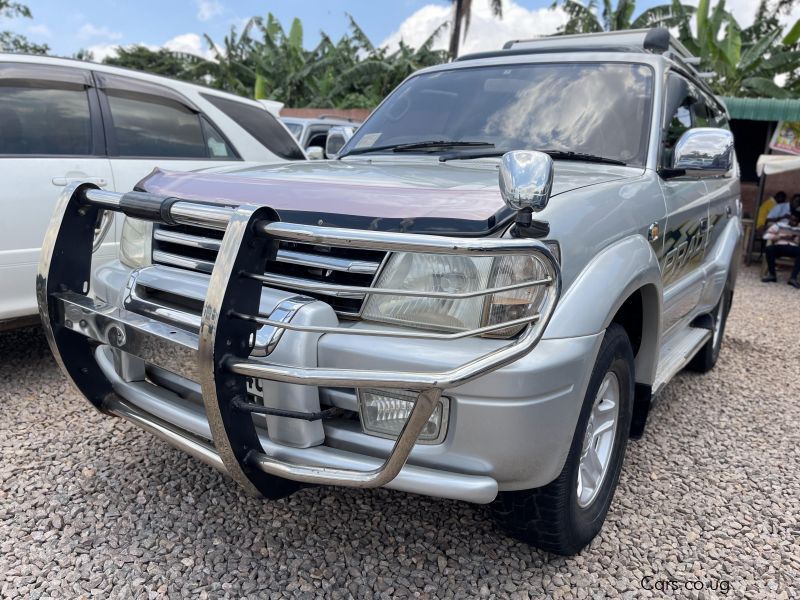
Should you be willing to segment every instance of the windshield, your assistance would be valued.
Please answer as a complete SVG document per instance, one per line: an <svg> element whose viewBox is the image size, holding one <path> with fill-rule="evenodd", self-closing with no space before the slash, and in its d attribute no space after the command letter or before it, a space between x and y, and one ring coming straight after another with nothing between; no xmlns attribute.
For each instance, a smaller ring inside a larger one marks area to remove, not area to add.
<svg viewBox="0 0 800 600"><path fill-rule="evenodd" d="M302 132L303 128L301 124L288 122L284 122L284 123L294 137L299 140L300 135Z"/></svg>
<svg viewBox="0 0 800 600"><path fill-rule="evenodd" d="M549 63L542 64L508 65L455 69L418 75L406 81L380 106L347 144L344 153L393 152L397 145L420 145L398 149L405 152L482 154L500 154L512 150L542 150L590 155L641 167L645 162L649 128L653 80L652 69L646 65L617 63Z"/></svg>

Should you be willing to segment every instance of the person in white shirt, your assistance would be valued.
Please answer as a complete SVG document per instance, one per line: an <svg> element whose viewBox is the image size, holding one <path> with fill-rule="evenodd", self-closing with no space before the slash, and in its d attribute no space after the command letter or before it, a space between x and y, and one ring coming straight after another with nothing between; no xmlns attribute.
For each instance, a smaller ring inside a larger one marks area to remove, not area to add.
<svg viewBox="0 0 800 600"><path fill-rule="evenodd" d="M797 281L800 274L800 226L800 221L796 215L791 214L776 223L772 224L764 235L764 239L771 242L765 252L768 268L768 275L762 278L762 282L777 282L775 259L782 256L794 258L794 264L789 279L787 283L793 287L800 289L800 282Z"/></svg>
<svg viewBox="0 0 800 600"><path fill-rule="evenodd" d="M783 192L779 192L775 197L776 204L770 211L767 216L767 224L778 221L791 213L791 205L788 201L788 199Z"/></svg>

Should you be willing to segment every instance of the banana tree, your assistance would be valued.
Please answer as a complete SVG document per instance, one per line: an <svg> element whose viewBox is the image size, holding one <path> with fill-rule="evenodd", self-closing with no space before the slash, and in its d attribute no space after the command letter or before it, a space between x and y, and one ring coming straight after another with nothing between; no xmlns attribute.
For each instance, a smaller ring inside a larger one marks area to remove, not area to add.
<svg viewBox="0 0 800 600"><path fill-rule="evenodd" d="M598 10L598 0L590 0L586 5L577 0L554 0L552 8L560 7L568 16L568 21L558 32L564 34L593 33L631 29L636 29L656 27L677 27L687 14L691 14L693 7L682 5L678 3L658 5L644 10L635 19L636 5L635 0L618 0L616 7L612 4L611 0L602 0L602 11Z"/></svg>
<svg viewBox="0 0 800 600"><path fill-rule="evenodd" d="M784 35L779 23L765 33L759 34L763 24L758 21L744 32L732 14L726 10L725 0L721 0L711 9L710 0L700 0L695 15L695 33L693 33L688 17L679 25L680 39L689 50L701 59L701 69L712 72L710 84L717 94L732 96L740 95L784 98L793 96L791 91L778 85L774 78L792 72L800 62L800 52L789 48L797 43L800 33L800 20Z"/></svg>

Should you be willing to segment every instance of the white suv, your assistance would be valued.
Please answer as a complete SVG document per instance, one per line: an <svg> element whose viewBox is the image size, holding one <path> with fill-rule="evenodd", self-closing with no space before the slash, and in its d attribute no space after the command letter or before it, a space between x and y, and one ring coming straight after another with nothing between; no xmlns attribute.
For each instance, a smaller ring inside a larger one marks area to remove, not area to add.
<svg viewBox="0 0 800 600"><path fill-rule="evenodd" d="M41 244L60 189L73 180L91 180L107 190L129 190L154 168L187 171L244 161L262 163L305 158L304 153L284 125L257 102L201 86L109 66L58 58L0 54L0 179L5 183L0 191L0 330L38 318L34 285ZM122 224L119 219L95 253L95 262L114 258Z"/></svg>

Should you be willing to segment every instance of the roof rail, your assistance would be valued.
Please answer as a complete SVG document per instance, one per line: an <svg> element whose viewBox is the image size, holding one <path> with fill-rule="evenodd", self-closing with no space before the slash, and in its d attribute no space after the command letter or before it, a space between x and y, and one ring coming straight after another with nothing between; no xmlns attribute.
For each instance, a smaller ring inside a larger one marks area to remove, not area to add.
<svg viewBox="0 0 800 600"><path fill-rule="evenodd" d="M520 49L542 49L573 48L585 50L600 47L606 48L615 46L631 51L646 51L659 54L670 51L684 59L692 58L692 54L688 50L680 41L671 36L668 29L661 27L656 28L616 31L586 34L562 35L540 37L524 40L511 40L503 46L503 50Z"/></svg>
<svg viewBox="0 0 800 600"><path fill-rule="evenodd" d="M585 34L545 36L524 40L512 40L505 43L502 50L470 54L459 57L457 61L462 61L513 55L582 52L588 51L601 52L634 52L660 54L679 64L686 70L699 76L696 68L701 60L696 57L677 39L672 36L667 28L656 28L618 31Z"/></svg>

